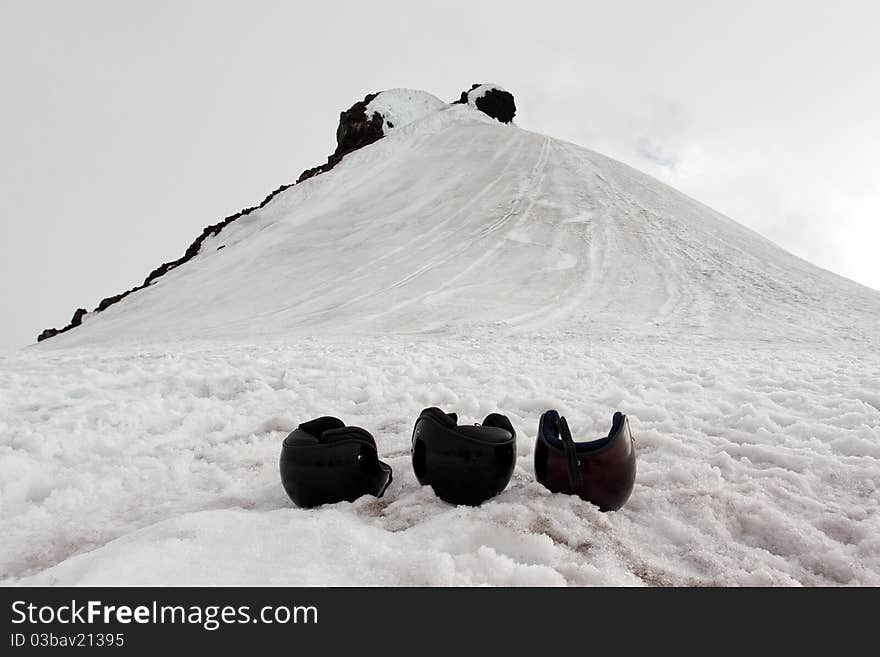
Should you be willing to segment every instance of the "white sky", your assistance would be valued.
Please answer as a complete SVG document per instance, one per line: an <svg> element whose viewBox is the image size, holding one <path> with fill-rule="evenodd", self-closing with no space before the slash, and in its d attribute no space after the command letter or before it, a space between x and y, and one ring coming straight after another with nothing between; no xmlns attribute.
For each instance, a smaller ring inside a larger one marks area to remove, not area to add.
<svg viewBox="0 0 880 657"><path fill-rule="evenodd" d="M179 256L203 227L259 200L332 152L338 113L369 92L394 87L420 88L451 101L474 82L495 81L516 94L519 126L581 144L630 163L745 224L807 260L880 290L880 3L768 1L468 2L161 2L0 0L0 349L30 343L44 327L65 325L78 305L91 309L103 298L139 283L156 265Z"/></svg>

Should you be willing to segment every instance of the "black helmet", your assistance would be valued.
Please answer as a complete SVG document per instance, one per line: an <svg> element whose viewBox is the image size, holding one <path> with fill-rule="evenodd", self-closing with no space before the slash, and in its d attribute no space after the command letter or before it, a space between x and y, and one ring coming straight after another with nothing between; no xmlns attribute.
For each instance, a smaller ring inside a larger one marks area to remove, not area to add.
<svg viewBox="0 0 880 657"><path fill-rule="evenodd" d="M534 458L536 479L551 491L577 495L583 499L596 505L603 511L620 509L630 496L634 485L636 470L636 458L635 447L626 416L618 411L614 414L611 428L607 436L590 442L574 443L566 421L556 410L548 410L540 418Z"/></svg>
<svg viewBox="0 0 880 657"><path fill-rule="evenodd" d="M456 413L447 414L438 408L432 407L422 411L415 424L412 440L412 459L414 471L420 484L431 486L438 497L452 504L477 505L503 491L512 476L516 459L515 431L507 417L494 413L486 417L482 425L458 426Z"/></svg>
<svg viewBox="0 0 880 657"><path fill-rule="evenodd" d="M310 507L342 501L353 501L367 493L380 498L392 480L391 467L379 460L375 441L371 434L362 428L346 425L338 418L325 416L303 423L285 438L280 459L280 470L282 483L288 495L300 507Z"/></svg>

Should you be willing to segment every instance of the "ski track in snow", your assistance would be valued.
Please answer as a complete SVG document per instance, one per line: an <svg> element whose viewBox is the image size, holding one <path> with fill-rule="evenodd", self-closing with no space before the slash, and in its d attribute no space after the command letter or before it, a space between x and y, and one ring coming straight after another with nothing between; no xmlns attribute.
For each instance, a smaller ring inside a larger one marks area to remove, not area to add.
<svg viewBox="0 0 880 657"><path fill-rule="evenodd" d="M173 347L27 351L5 357L0 364L3 541L0 568L6 584L516 584L523 585L648 584L880 584L880 393L880 361L875 354L843 354L838 350L718 341L648 343L634 336L583 342L569 335L499 338L489 333L482 339L453 336L409 339L387 336L351 341L308 338L296 345L182 344ZM422 407L437 404L475 422L496 409L509 415L518 433L518 465L508 490L479 508L450 507L416 483L408 457L412 425ZM330 412L375 434L381 457L392 465L395 479L385 496L305 510L294 508L280 485L277 462L283 437L301 421ZM638 475L634 495L620 512L604 514L576 497L551 494L533 480L532 450L539 414L550 406L561 410L584 439L603 435L618 407L630 415L638 449Z"/></svg>
<svg viewBox="0 0 880 657"><path fill-rule="evenodd" d="M63 335L0 359L0 582L7 584L369 584L880 585L880 294L805 263L707 207L622 164L579 147L498 123L462 104L422 116L434 103L428 96L400 89L379 100L389 106L410 96L417 106L396 108L400 123L386 138L349 155L332 171L290 188L205 242L197 257ZM421 409L436 404L473 423L494 410L508 414L518 432L518 465L508 490L478 508L451 507L417 484L408 457L412 425ZM277 465L283 437L300 423L327 413L372 431L395 479L385 496L301 511L293 506L281 487ZM550 407L564 412L580 440L603 436L616 409L628 413L637 442L638 470L634 495L621 511L605 514L575 497L551 494L533 480L532 450L539 415Z"/></svg>

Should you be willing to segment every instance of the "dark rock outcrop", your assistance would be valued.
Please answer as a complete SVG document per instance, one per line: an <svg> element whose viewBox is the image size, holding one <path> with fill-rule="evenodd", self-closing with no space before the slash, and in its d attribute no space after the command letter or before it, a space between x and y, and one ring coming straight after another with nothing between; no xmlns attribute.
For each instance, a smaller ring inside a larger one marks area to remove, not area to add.
<svg viewBox="0 0 880 657"><path fill-rule="evenodd" d="M468 104L468 96L469 92L481 86L480 83L473 83L469 90L462 91L459 99L453 102L452 104Z"/></svg>
<svg viewBox="0 0 880 657"><path fill-rule="evenodd" d="M383 117L374 111L369 118L366 114L366 107L379 93L373 93L367 95L363 100L356 103L349 109L340 113L340 118L336 136L337 146L325 164L304 171L296 181L300 182L316 175L330 170L340 162L345 155L376 141L384 136L383 127Z"/></svg>
<svg viewBox="0 0 880 657"><path fill-rule="evenodd" d="M510 123L514 118L516 111L515 101L513 95L508 91L496 88L487 90L480 98L475 99L474 104L476 108L493 118L504 123ZM469 93L482 85L476 83L471 86L470 90L462 92L460 98L452 104L468 104L469 100Z"/></svg>
<svg viewBox="0 0 880 657"><path fill-rule="evenodd" d="M84 308L78 308L75 312L70 322L66 326L61 329L50 328L42 331L37 338L38 342L42 341L81 325L83 317L89 312Z"/></svg>
<svg viewBox="0 0 880 657"><path fill-rule="evenodd" d="M39 342L49 338L53 337L59 333L59 330L54 328L49 328L44 330L38 335L37 340Z"/></svg>
<svg viewBox="0 0 880 657"><path fill-rule="evenodd" d="M475 100L476 108L493 118L503 123L510 123L513 119L516 112L516 108L513 96L510 92L498 89L490 89L481 97Z"/></svg>
<svg viewBox="0 0 880 657"><path fill-rule="evenodd" d="M87 314L87 310L83 308L80 308L76 310L70 323L70 327L75 327L81 325L83 317Z"/></svg>

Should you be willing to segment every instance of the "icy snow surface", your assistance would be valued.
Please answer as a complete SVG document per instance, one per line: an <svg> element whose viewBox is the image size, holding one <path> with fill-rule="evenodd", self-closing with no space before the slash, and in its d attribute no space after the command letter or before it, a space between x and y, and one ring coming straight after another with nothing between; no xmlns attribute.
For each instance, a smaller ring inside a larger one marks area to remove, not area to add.
<svg viewBox="0 0 880 657"><path fill-rule="evenodd" d="M384 120L383 131L385 135L391 134L395 131L447 106L445 102L427 92L403 88L389 90L379 93L366 107L365 112L368 117L372 116L373 112L377 112L383 116Z"/></svg>
<svg viewBox="0 0 880 657"><path fill-rule="evenodd" d="M470 90L467 95L468 103L472 106L476 107L476 100L483 97L488 91L496 90L501 91L507 91L504 88L494 83L487 83Z"/></svg>
<svg viewBox="0 0 880 657"><path fill-rule="evenodd" d="M725 217L626 166L579 147L499 123L465 105L426 114L388 138L347 156L334 170L291 188L205 243L198 257L64 335L0 359L0 579L8 584L880 584L880 295L798 259ZM508 490L478 508L452 507L417 485L408 460L411 429L420 410L430 404L456 411L467 422L497 410L509 415L518 433L518 465ZM277 462L283 437L301 421L329 413L372 431L395 476L386 496L306 510L294 508L280 485ZM638 473L633 495L622 511L605 514L574 497L550 494L533 478L532 451L539 413L552 406L564 412L579 439L605 435L614 409L628 413L637 443Z"/></svg>

